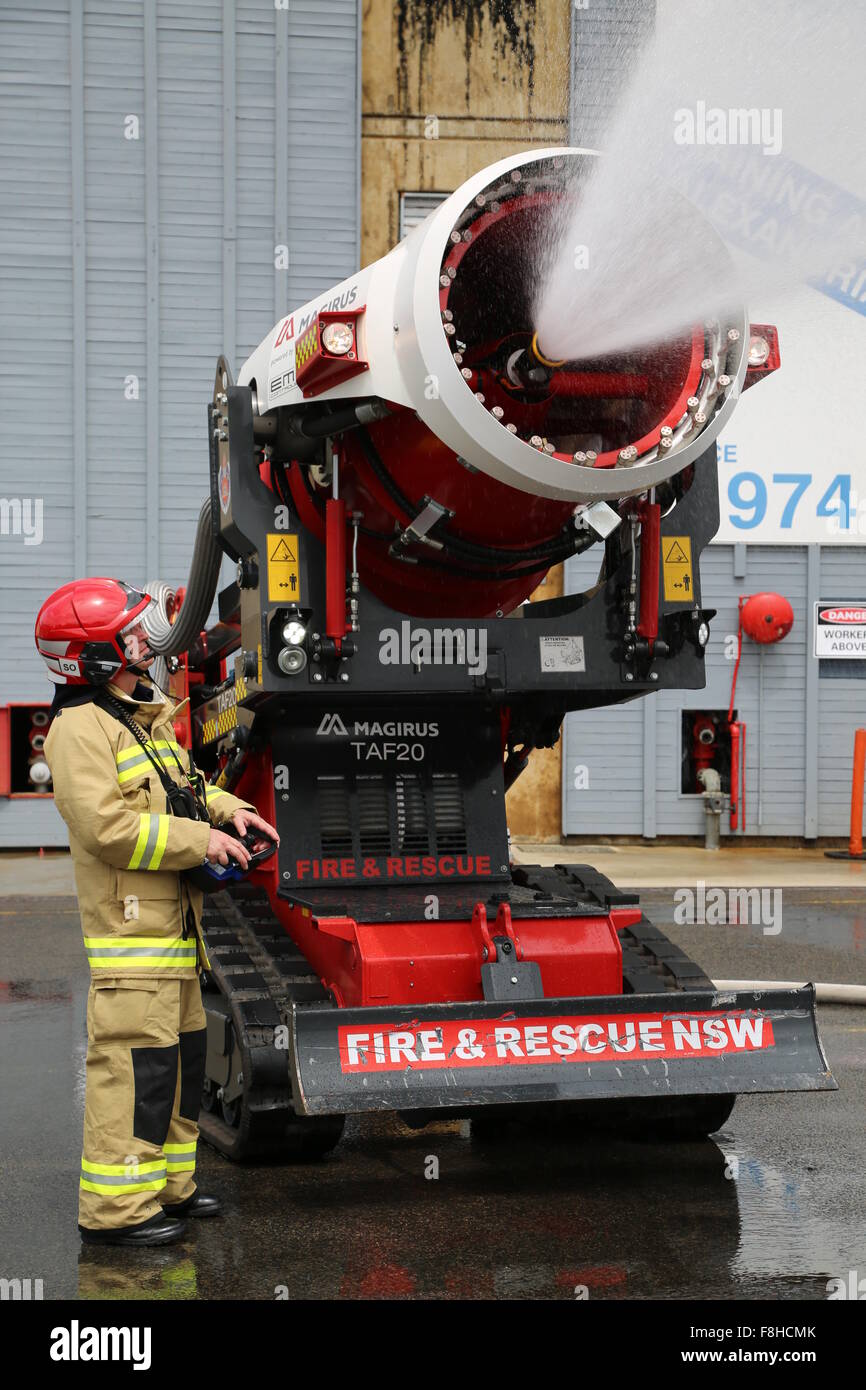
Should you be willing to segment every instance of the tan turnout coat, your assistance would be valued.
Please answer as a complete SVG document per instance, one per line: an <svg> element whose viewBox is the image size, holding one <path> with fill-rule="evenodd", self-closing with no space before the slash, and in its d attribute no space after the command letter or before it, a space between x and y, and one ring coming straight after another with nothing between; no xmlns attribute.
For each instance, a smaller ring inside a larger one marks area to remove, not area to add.
<svg viewBox="0 0 866 1390"><path fill-rule="evenodd" d="M205 958L199 935L202 893L179 878L179 871L203 863L211 828L205 823L168 814L165 793L153 764L129 730L118 720L92 702L63 707L53 719L44 752L52 773L55 802L68 827L85 946L94 980L118 976L128 979L190 978ZM110 687L128 706L134 719L149 733L149 741L175 784L186 780L173 755L189 770L188 753L177 744L172 721L178 707L169 703L139 703ZM254 808L228 793L208 787L208 809L215 825L223 824L240 809ZM188 905L193 909L195 932L186 925Z"/></svg>

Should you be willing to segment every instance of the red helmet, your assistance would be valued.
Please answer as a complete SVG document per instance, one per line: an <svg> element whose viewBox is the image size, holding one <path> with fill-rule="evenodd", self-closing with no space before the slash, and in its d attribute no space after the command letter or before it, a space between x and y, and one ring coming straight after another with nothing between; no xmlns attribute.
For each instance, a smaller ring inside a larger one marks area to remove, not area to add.
<svg viewBox="0 0 866 1390"><path fill-rule="evenodd" d="M74 581L61 587L44 602L37 616L35 627L36 647L48 666L50 679L58 685L106 684L121 671L151 653L132 649L131 645L123 640L123 634L136 625L141 615L152 601L149 595L112 578L94 578Z"/></svg>

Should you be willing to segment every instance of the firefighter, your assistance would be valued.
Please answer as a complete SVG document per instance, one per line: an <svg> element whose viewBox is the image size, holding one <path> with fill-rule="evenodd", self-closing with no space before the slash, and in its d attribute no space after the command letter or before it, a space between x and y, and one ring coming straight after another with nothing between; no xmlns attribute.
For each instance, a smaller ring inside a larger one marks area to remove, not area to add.
<svg viewBox="0 0 866 1390"><path fill-rule="evenodd" d="M250 855L242 842L216 827L231 821L241 835L250 830L278 842L276 831L245 801L200 783L189 756L178 744L172 721L179 707L169 704L147 674L153 659L141 621L151 597L117 580L101 578L68 583L45 601L36 620L36 644L57 687L45 755L51 769L56 804L68 827L85 946L92 974L87 1007L86 1097L79 1197L79 1230L83 1243L149 1246L176 1240L185 1230L185 1218L219 1215L219 1199L199 1193L194 1180L200 1096L204 1077L206 1032L198 974L207 961L200 931L202 893L183 878L182 871L209 863L247 867Z"/></svg>

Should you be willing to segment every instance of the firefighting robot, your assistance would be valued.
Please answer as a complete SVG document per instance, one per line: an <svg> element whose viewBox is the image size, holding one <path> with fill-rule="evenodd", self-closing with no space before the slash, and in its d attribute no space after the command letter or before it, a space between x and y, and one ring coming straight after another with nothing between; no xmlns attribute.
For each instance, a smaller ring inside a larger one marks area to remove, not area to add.
<svg viewBox="0 0 866 1390"><path fill-rule="evenodd" d="M776 331L730 306L637 349L569 362L538 338L533 306L541 254L578 210L596 155L558 148L512 156L472 177L386 256L276 323L235 378L221 358L208 411L210 477L183 599L168 584L148 584L156 602L142 615L152 649L168 659L189 745L212 786L256 805L281 834L280 850L243 882L209 897L203 927L210 964L203 977L207 1033L201 1133L227 1157L318 1155L337 1144L346 1114L395 1110L416 1126L441 1115L606 1118L671 1135L707 1134L722 1126L740 1092L835 1089L816 1031L813 989L725 993L643 916L638 900L580 862L545 867L513 862L505 797L536 749L556 745L564 715L661 691L702 690L713 609L701 586L700 557L719 522L716 440L742 394L779 365ZM526 603L549 569L593 548L596 580L585 592ZM696 210L672 193L669 213L724 262L725 248ZM224 556L236 563L236 579L218 594L218 622L208 623Z"/></svg>

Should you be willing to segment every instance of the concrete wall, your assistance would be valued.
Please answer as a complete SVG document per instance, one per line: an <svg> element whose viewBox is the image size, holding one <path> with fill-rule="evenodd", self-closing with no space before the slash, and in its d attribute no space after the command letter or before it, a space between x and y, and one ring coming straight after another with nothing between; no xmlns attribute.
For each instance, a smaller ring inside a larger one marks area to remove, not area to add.
<svg viewBox="0 0 866 1390"><path fill-rule="evenodd" d="M508 5L491 0L368 0L364 3L362 117L362 259L365 264L383 255L399 238L399 196L402 191L451 191L472 174L506 155L534 146L566 143L567 129L570 5L567 0L517 0Z"/></svg>

